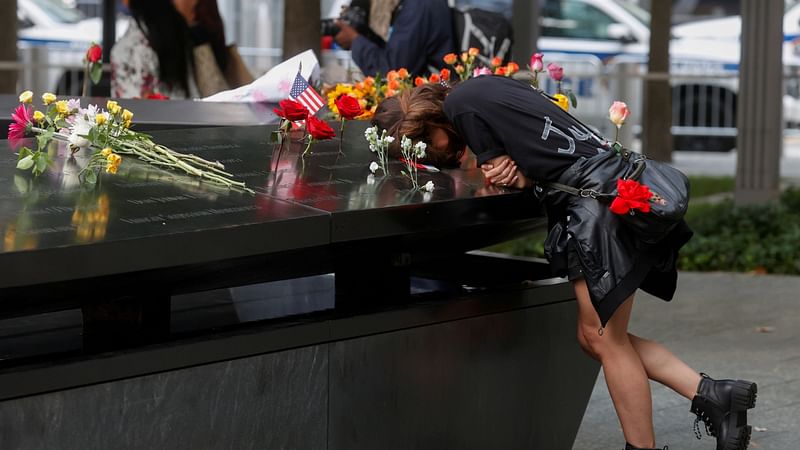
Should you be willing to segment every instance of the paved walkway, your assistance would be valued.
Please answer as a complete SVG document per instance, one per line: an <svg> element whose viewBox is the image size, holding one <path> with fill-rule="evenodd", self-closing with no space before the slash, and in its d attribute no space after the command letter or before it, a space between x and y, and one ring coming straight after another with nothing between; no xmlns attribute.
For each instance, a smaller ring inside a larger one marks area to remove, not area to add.
<svg viewBox="0 0 800 450"><path fill-rule="evenodd" d="M717 378L742 378L757 381L759 389L757 405L748 417L754 428L750 449L789 450L800 449L800 277L718 273L685 273L680 274L678 291L672 303L666 303L642 293L638 294L631 321L631 332L664 343L690 365ZM670 450L714 450L716 441L706 436L699 442L692 432L693 416L689 412L689 401L656 383L651 383L653 394L654 422L658 446L669 445ZM621 450L624 446L624 440L601 372L577 437L573 450Z"/></svg>

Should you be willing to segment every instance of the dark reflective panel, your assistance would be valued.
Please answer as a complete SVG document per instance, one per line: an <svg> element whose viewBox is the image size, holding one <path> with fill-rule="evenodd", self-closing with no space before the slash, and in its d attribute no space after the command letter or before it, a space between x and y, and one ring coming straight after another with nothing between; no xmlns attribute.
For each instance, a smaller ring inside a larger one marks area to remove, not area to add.
<svg viewBox="0 0 800 450"><path fill-rule="evenodd" d="M116 175L101 173L97 184L93 186L80 182L79 174L88 157L83 150L73 157L63 144L53 144L51 148L53 166L38 178L15 169L16 159L7 141L0 141L0 231L3 237L0 259L20 273L41 269L41 263L53 262L44 256L37 262L29 259L24 262L38 266L19 267L26 251L59 249L58 254L64 256L64 249L81 252L83 258L113 258L116 269L97 273L74 271L71 277L53 277L65 279L191 263L204 260L200 250L206 247L210 258L245 256L249 254L318 245L328 242L326 214L262 194L254 195L220 186L177 172L160 169L127 156ZM163 131L154 136L154 140L178 151L190 152L204 158L222 162L235 179L244 180L253 188L268 183L271 149L267 127L241 127ZM111 250L97 248L88 254L91 244L124 243L126 254L112 254ZM7 270L0 277L0 287L20 285ZM295 233L288 233L277 225L296 221L305 224ZM199 232L240 229L240 235L231 232L220 237ZM181 243L168 237L187 236L193 232L192 242ZM193 246L194 257L182 247L170 249L169 244ZM28 277L28 282L41 282L49 279ZM137 260L141 263L127 266L123 262ZM58 264L69 264L63 258ZM305 220L317 216L317 221ZM237 241L226 245L225 240Z"/></svg>

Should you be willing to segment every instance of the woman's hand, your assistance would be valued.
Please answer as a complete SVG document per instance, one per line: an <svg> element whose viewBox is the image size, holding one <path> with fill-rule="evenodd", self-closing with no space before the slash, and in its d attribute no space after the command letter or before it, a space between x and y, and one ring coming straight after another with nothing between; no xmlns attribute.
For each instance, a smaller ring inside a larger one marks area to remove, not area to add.
<svg viewBox="0 0 800 450"><path fill-rule="evenodd" d="M507 155L501 155L501 156L491 159L481 166L484 177L492 184L504 187L512 187L522 189L528 187L532 184L517 167L515 162Z"/></svg>

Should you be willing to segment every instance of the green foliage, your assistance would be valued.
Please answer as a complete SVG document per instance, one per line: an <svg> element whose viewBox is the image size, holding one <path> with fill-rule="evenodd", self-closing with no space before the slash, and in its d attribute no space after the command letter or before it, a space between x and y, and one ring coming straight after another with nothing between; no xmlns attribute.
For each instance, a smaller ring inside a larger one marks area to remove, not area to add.
<svg viewBox="0 0 800 450"><path fill-rule="evenodd" d="M679 267L684 270L705 270L750 271L790 274L800 274L800 226L800 191L788 190L783 195L780 202L740 207L735 207L730 200L716 204L702 204L690 206L686 221L695 232L693 239L680 251Z"/></svg>
<svg viewBox="0 0 800 450"><path fill-rule="evenodd" d="M697 199L715 194L727 192L733 192L735 185L735 178L728 176L691 176L690 181L691 199Z"/></svg>
<svg viewBox="0 0 800 450"><path fill-rule="evenodd" d="M685 219L696 234L680 252L678 265L681 270L712 271L750 271L787 274L800 274L800 201L800 188L789 189L783 192L779 202L742 207L737 207L729 200L716 203L697 201L701 197L733 191L734 181L732 177L691 177L693 199ZM525 237L492 246L486 250L522 256L543 257L543 243L547 232L543 230Z"/></svg>

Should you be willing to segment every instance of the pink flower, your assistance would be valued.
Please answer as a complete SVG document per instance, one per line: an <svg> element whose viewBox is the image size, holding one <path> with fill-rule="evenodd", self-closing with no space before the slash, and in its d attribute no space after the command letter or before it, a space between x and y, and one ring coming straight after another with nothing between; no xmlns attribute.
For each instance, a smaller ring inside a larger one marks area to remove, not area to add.
<svg viewBox="0 0 800 450"><path fill-rule="evenodd" d="M617 189L618 193L610 205L610 209L613 213L622 215L628 213L632 210L638 210L645 213L650 212L650 201L653 195L648 187L634 180L617 179Z"/></svg>
<svg viewBox="0 0 800 450"><path fill-rule="evenodd" d="M629 115L629 110L625 102L618 101L614 101L609 110L609 118L611 122L615 124L618 128L622 126Z"/></svg>
<svg viewBox="0 0 800 450"><path fill-rule="evenodd" d="M9 126L8 139L12 144L15 147L19 140L24 139L28 130L32 125L33 121L33 109L23 104L19 105L11 116L13 121Z"/></svg>
<svg viewBox="0 0 800 450"><path fill-rule="evenodd" d="M474 69L473 73L473 77L476 77L484 75L493 75L492 71L488 68L484 67L478 67Z"/></svg>
<svg viewBox="0 0 800 450"><path fill-rule="evenodd" d="M558 82L562 81L563 77L563 67L557 64L553 63L548 63L547 68L549 75L553 80Z"/></svg>
<svg viewBox="0 0 800 450"><path fill-rule="evenodd" d="M530 66L531 70L538 72L543 71L543 53L536 53L531 56L530 62Z"/></svg>

